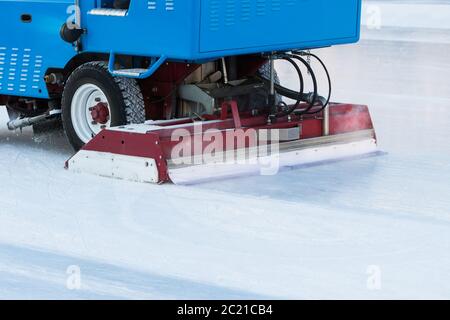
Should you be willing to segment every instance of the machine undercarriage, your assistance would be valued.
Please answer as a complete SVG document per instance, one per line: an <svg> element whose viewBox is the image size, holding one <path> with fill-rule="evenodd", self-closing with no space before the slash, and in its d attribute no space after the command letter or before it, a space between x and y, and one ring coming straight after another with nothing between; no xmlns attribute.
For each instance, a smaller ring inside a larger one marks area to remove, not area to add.
<svg viewBox="0 0 450 320"><path fill-rule="evenodd" d="M78 172L86 172L111 177L136 181L158 183L169 181L179 184L188 184L223 178L227 178L252 174L272 175L287 167L292 167L377 153L376 136L367 106L330 103L331 91L331 79L323 62L316 56L308 52L295 52L248 58L251 63L243 63L234 57L230 65L229 59L221 59L216 62L195 67L190 65L175 65L163 67L155 74L151 87L154 94L166 90L163 95L149 100L160 113L160 120L148 120L143 124L121 126L103 130L90 141L73 157L67 161L66 168ZM275 60L286 60L298 74L300 87L298 91L286 88L281 85L274 67ZM174 71L180 68L195 68L190 75L182 80L176 88L166 87L166 83L157 81L158 76L180 75ZM329 85L326 97L320 95L317 74L305 57L315 58L324 70ZM311 82L312 91L306 93L307 81ZM243 72L251 72L246 77L239 76ZM164 120L164 114L172 116ZM287 104L286 99L295 102ZM302 72L301 64L307 73Z"/></svg>
<svg viewBox="0 0 450 320"><path fill-rule="evenodd" d="M141 102L131 99L129 107L138 116L142 112L142 119L114 126L111 121L112 113L107 97L100 94L89 98L76 100L76 104L90 103L87 114L86 140L69 139L79 152L66 163L66 168L78 172L87 172L105 176L137 181L159 183L169 181L184 184L251 174L275 174L284 168L375 153L377 149L375 134L367 106L330 103L331 93L331 79L325 65L320 58L310 52L297 51L278 53L224 58L202 64L168 63L162 66L149 78L137 81ZM14 103L8 103L11 114L17 116L8 123L8 127L13 130L38 123L61 115L60 104L64 105L64 100L49 100L46 106L42 100L13 99ZM281 85L274 65L278 59L290 65L298 77L299 90L290 89ZM326 76L327 86L320 83L310 60L315 59ZM64 74L49 74L50 84L63 90ZM106 68L106 62L91 62L98 68ZM121 89L136 93L135 82L131 86ZM74 136L83 128L74 126ZM324 88L328 88L325 97L319 93Z"/></svg>

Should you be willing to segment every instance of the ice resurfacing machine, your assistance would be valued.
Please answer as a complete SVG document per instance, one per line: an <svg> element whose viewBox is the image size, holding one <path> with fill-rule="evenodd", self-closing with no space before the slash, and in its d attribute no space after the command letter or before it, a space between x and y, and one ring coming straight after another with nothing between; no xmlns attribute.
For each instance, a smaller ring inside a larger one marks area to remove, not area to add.
<svg viewBox="0 0 450 320"><path fill-rule="evenodd" d="M0 1L0 23L3 31L0 37L0 103L7 106L10 116L9 128L13 130L61 116L67 137L77 152L66 164L67 169L130 180L159 183L165 182L186 183L261 172L271 174L280 168L369 154L376 151L376 139L368 107L361 105L331 103L331 80L325 64L309 50L331 46L358 42L360 30L361 0L77 0ZM275 70L275 64L290 66L298 84L296 88L283 86Z"/></svg>

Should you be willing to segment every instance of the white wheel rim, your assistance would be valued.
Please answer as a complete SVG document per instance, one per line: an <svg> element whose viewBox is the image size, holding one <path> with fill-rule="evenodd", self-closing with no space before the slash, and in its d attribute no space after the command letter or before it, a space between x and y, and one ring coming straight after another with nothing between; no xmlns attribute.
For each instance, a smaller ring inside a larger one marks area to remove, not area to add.
<svg viewBox="0 0 450 320"><path fill-rule="evenodd" d="M103 129L111 126L111 111L109 103L105 94L99 87L93 84L84 84L77 89L72 99L71 108L71 119L75 131L80 140L84 143L88 142ZM108 121L103 124L99 123L95 123L92 117L90 109L100 103L106 103L109 113Z"/></svg>

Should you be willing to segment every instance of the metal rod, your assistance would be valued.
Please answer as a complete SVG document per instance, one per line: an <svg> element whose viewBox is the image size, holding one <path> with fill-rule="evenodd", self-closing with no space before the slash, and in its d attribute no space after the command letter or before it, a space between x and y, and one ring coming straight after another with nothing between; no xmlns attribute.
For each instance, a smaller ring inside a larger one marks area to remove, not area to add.
<svg viewBox="0 0 450 320"><path fill-rule="evenodd" d="M35 117L23 118L13 120L8 122L7 125L8 129L12 131L12 130L21 129L25 127L31 126L39 122L46 120L49 116L48 114L43 114L45 115L40 115Z"/></svg>
<svg viewBox="0 0 450 320"><path fill-rule="evenodd" d="M329 136L330 134L330 109L328 105L323 111L323 136Z"/></svg>
<svg viewBox="0 0 450 320"><path fill-rule="evenodd" d="M225 84L228 84L228 73L226 63L226 61L224 57L221 60L223 73L224 81Z"/></svg>
<svg viewBox="0 0 450 320"><path fill-rule="evenodd" d="M275 94L275 65L273 57L271 57L270 60L270 95L274 96Z"/></svg>
<svg viewBox="0 0 450 320"><path fill-rule="evenodd" d="M270 89L268 103L271 109L271 113L268 118L268 124L269 124L273 123L276 118L277 109L276 102L275 93L276 95L275 88L275 59L271 55L269 59L270 75Z"/></svg>

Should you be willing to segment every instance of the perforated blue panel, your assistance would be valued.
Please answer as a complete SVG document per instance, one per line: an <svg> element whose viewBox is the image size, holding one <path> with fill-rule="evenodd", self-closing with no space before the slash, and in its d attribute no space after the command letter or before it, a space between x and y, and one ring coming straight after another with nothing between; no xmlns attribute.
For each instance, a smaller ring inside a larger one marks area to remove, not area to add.
<svg viewBox="0 0 450 320"><path fill-rule="evenodd" d="M43 56L35 52L30 48L22 48L14 47L10 48L6 47L0 47L0 93L11 94L17 93L22 94L33 92L36 94L42 93L41 80L44 76L43 65Z"/></svg>
<svg viewBox="0 0 450 320"><path fill-rule="evenodd" d="M337 44L357 42L359 35L361 0L146 0L133 0L127 15L122 17L99 16L90 14L83 16L84 24L89 31L87 36L83 37L85 50L97 52L112 51L118 53L157 57L164 55L170 59L194 61L200 61L226 56L267 51L312 48Z"/></svg>
<svg viewBox="0 0 450 320"><path fill-rule="evenodd" d="M14 1L0 0L0 57L0 94L42 98L49 98L44 78L47 69L64 67L67 63L76 53L71 44L64 42L59 35L61 27L68 17L67 8L74 2L70 0L50 0ZM25 14L29 15L32 19L27 23L20 18Z"/></svg>
<svg viewBox="0 0 450 320"><path fill-rule="evenodd" d="M249 48L266 48L292 46L297 48L330 45L335 43L356 41L359 37L360 0L201 0L201 15L200 52L207 52L229 50L237 50Z"/></svg>

